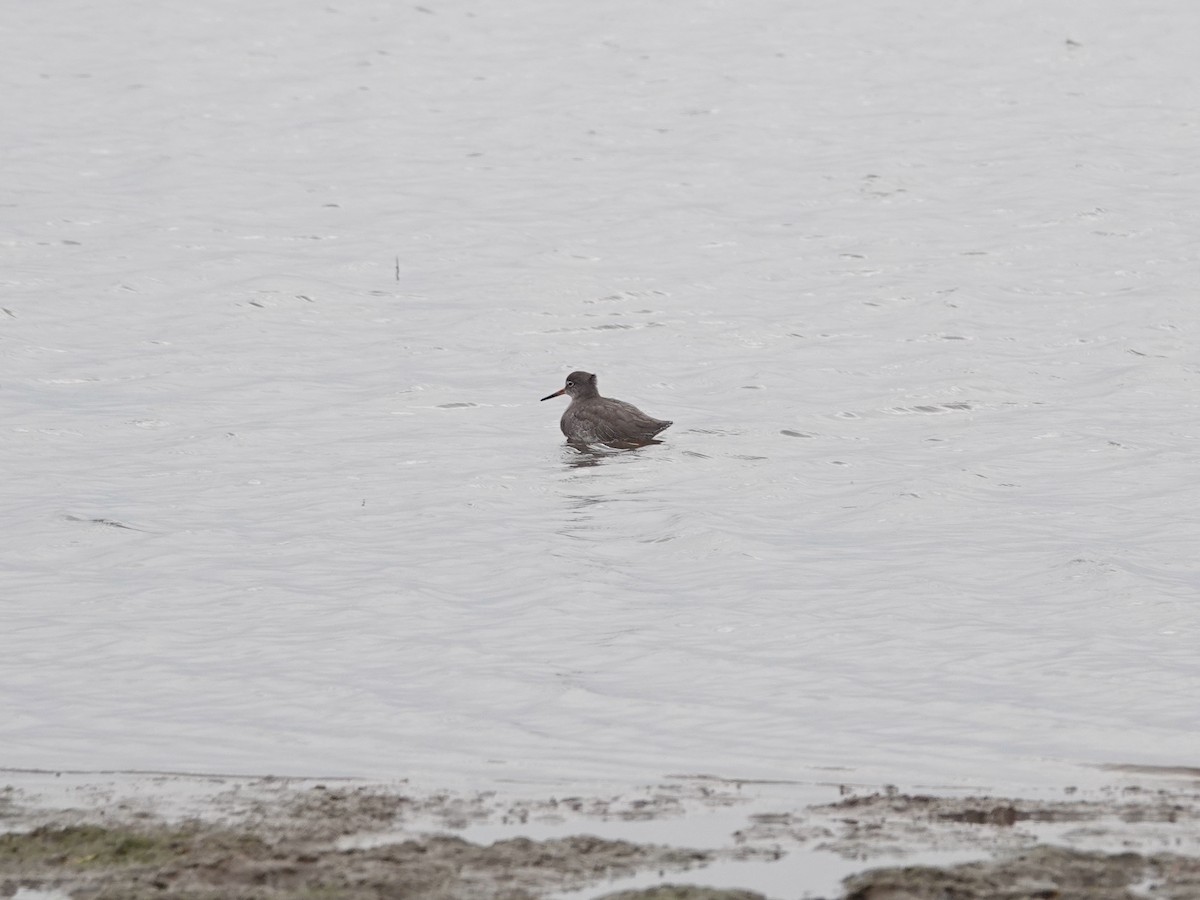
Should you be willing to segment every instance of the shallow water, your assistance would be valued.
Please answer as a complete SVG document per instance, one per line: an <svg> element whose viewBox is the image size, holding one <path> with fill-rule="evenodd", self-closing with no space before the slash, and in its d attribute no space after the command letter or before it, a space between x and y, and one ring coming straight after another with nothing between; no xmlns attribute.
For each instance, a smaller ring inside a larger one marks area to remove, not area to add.
<svg viewBox="0 0 1200 900"><path fill-rule="evenodd" d="M529 0L499 5L133 3L119 21L82 2L22 6L0 38L6 193L3 247L3 631L0 635L0 765L519 780L650 780L669 774L1019 786L1087 777L1078 763L1194 764L1199 713L1196 443L1198 219L1196 9L1184 2L978 5L725 3L569 7ZM576 367L598 372L601 390L677 423L644 451L582 455L562 445L554 404L537 402Z"/></svg>

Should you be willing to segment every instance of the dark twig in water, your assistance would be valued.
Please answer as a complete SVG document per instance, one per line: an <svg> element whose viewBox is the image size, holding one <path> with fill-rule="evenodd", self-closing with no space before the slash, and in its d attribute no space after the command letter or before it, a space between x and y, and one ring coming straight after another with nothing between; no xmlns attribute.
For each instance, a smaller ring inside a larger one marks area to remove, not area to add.
<svg viewBox="0 0 1200 900"><path fill-rule="evenodd" d="M68 521L102 525L127 530L131 530L146 533L145 530L115 520L102 517L95 517L85 518L68 514L63 517Z"/></svg>

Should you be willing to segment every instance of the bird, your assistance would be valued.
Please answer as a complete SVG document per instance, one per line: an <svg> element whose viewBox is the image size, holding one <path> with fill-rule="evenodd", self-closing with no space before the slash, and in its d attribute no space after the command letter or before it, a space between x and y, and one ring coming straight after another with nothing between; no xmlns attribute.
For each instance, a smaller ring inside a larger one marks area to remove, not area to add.
<svg viewBox="0 0 1200 900"><path fill-rule="evenodd" d="M566 394L571 398L571 403L561 417L560 426L569 443L579 445L600 443L619 448L629 448L657 442L654 437L671 425L672 421L652 418L627 402L600 396L596 384L596 374L576 370L568 375L563 388L541 399L543 401Z"/></svg>

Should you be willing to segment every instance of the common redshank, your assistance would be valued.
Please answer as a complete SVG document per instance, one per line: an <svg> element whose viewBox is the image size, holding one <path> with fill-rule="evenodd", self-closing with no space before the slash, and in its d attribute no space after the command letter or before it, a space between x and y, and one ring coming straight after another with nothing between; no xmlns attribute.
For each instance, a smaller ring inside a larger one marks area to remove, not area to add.
<svg viewBox="0 0 1200 900"><path fill-rule="evenodd" d="M570 443L582 445L600 443L616 447L630 447L653 443L656 435L671 425L672 421L652 418L629 403L600 396L596 386L596 375L577 370L568 375L564 387L542 399L546 400L565 394L572 399L561 419L560 428Z"/></svg>

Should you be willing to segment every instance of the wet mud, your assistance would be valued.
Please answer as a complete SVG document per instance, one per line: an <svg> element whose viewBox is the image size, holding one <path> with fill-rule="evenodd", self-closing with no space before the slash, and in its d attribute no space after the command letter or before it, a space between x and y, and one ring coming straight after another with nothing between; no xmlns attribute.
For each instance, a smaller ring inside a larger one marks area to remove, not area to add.
<svg viewBox="0 0 1200 900"><path fill-rule="evenodd" d="M752 900L767 897L824 897L841 900L1136 900L1200 898L1200 788L1119 791L1101 799L1036 800L849 791L838 802L752 814L718 846L695 847L588 836L588 821L628 823L662 818L664 836L693 803L737 807L737 791L711 788L652 790L635 797L511 800L491 794L417 793L374 786L293 785L269 780L229 787L217 780L213 799L203 810L156 802L154 786L132 798L99 791L83 804L52 802L29 791L0 785L0 897L33 890L44 896L99 900L158 898L260 900L377 900L400 897L421 900L530 900L564 895L611 900ZM756 890L705 886L705 867L723 859L750 861L766 866L802 847L862 863L835 891L818 894L807 884L782 885L766 894ZM974 853L979 858L948 865L878 863L946 851ZM513 837L475 843L453 832L483 822L511 828ZM538 840L518 834L529 823L564 820L577 834ZM606 883L641 872L654 884L606 892Z"/></svg>

